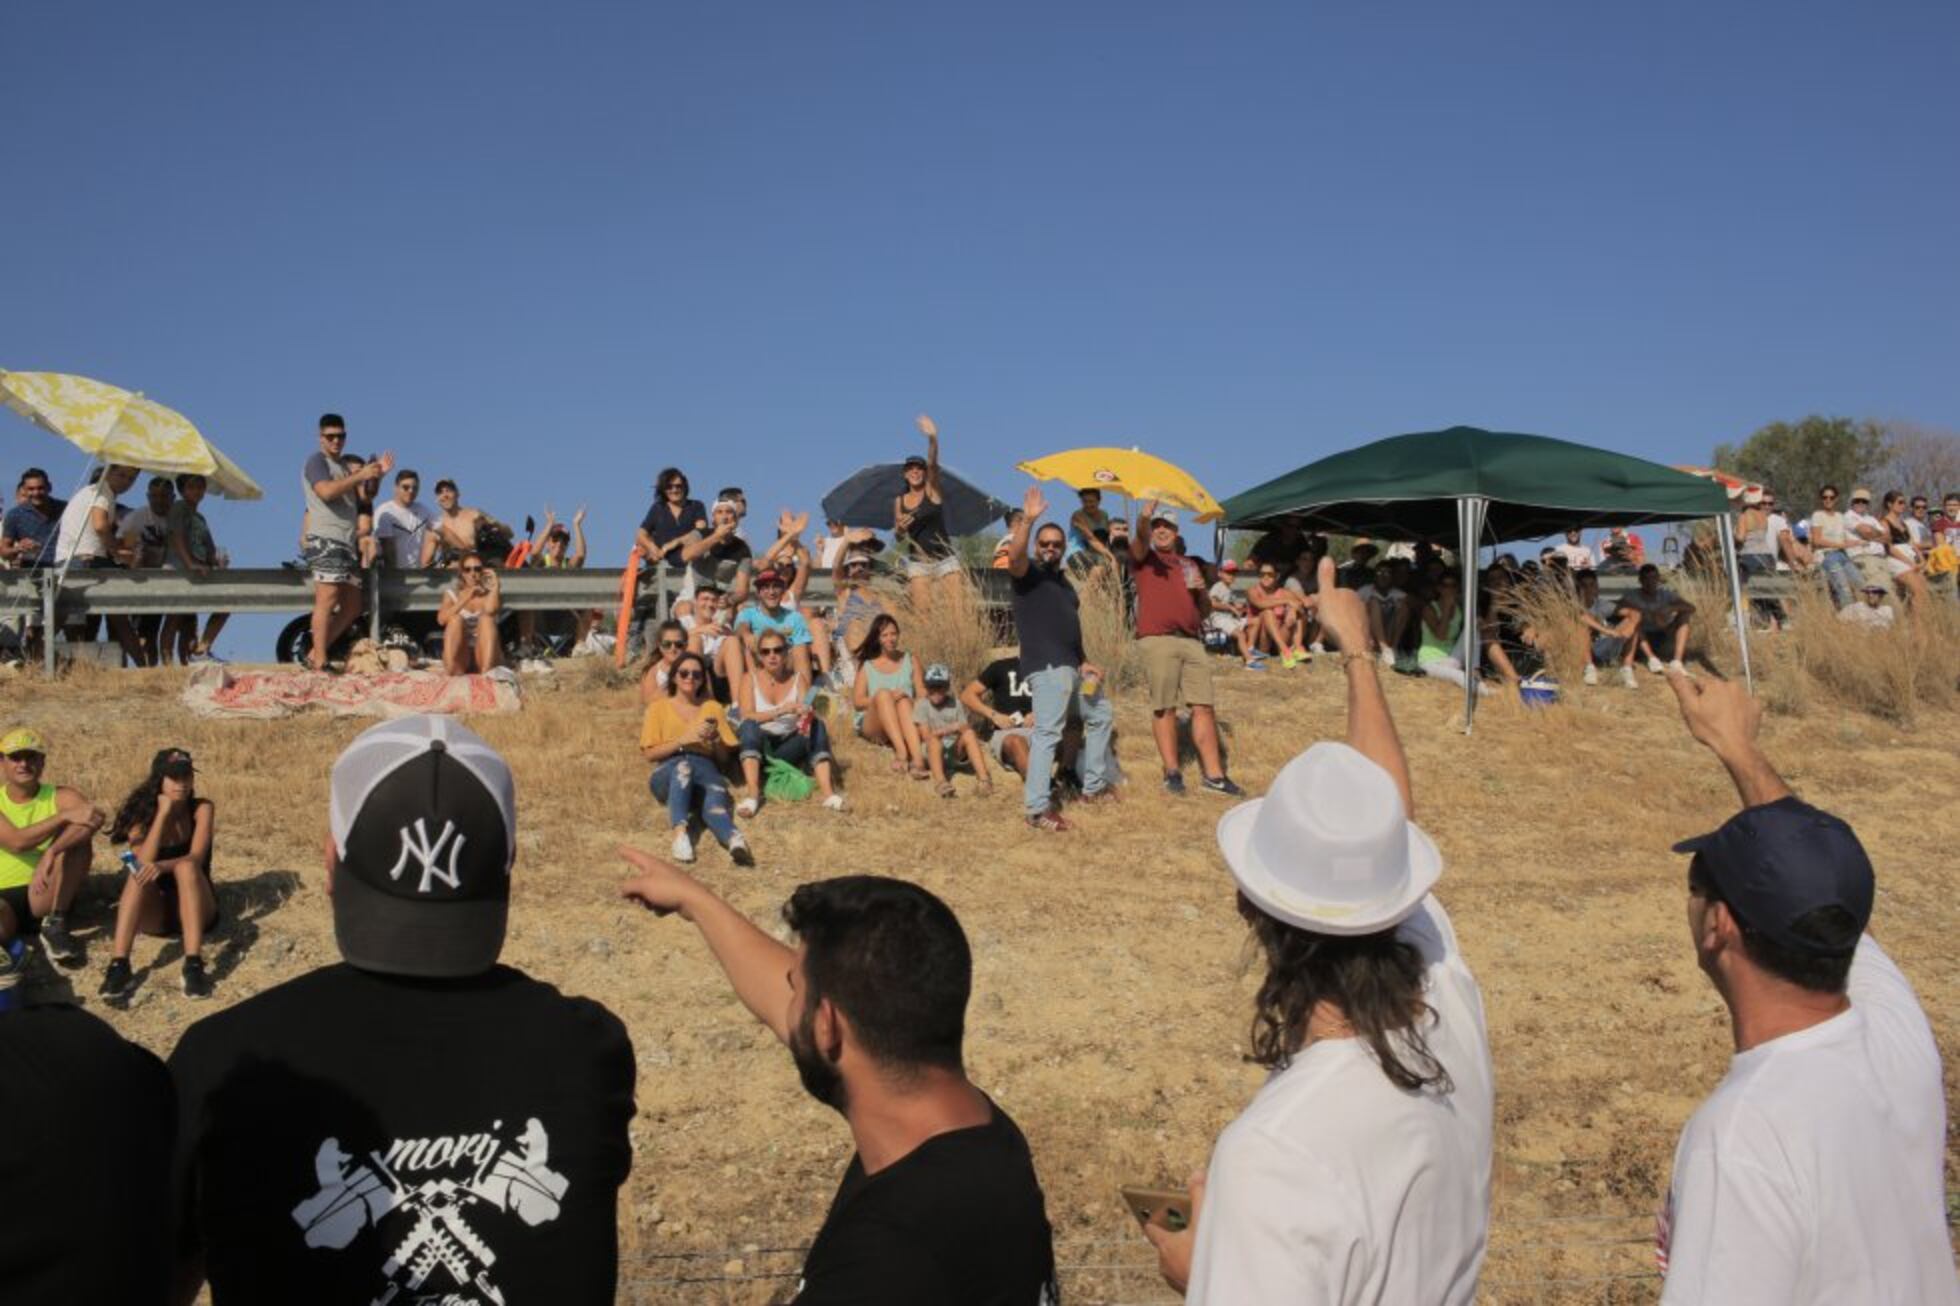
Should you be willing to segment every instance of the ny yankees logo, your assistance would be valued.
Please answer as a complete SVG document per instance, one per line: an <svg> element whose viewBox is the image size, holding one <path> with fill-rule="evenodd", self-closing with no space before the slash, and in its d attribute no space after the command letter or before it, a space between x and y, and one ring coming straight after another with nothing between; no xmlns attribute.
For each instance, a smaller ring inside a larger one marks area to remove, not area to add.
<svg viewBox="0 0 1960 1306"><path fill-rule="evenodd" d="M433 844L429 843L423 818L417 818L412 825L400 828L401 853L389 874L391 879L399 879L412 854L420 863L423 871L417 892L429 893L431 878L441 880L453 889L460 888L457 858L467 838L455 829L454 822L447 820ZM449 845L446 869L439 865L445 844Z"/></svg>

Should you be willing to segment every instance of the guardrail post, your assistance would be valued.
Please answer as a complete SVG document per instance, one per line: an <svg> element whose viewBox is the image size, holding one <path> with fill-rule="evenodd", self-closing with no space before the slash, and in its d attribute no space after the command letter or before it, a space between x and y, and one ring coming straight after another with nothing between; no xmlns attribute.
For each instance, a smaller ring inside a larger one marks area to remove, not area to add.
<svg viewBox="0 0 1960 1306"><path fill-rule="evenodd" d="M378 647L380 643L382 627L381 606L381 577L378 565L371 563L367 569L366 584L369 611L370 639Z"/></svg>
<svg viewBox="0 0 1960 1306"><path fill-rule="evenodd" d="M39 577L42 588L44 662L44 674L47 679L54 679L56 672L55 644L59 570L45 567Z"/></svg>

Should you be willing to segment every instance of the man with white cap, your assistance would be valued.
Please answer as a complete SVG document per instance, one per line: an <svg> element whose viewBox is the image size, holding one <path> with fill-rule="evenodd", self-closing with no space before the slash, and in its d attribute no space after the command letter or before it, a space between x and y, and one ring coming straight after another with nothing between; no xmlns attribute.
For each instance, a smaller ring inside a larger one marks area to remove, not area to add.
<svg viewBox="0 0 1960 1306"><path fill-rule="evenodd" d="M622 1023L596 1001L572 998L497 961L504 939L516 842L513 779L504 761L482 738L448 718L419 715L375 725L353 740L332 768L326 880L342 962L296 977L191 1026L169 1060L179 1099L177 1180L180 1301L189 1302L208 1274L212 1302L498 1301L609 1304L616 1288L616 1195L629 1170L635 1058Z"/></svg>
<svg viewBox="0 0 1960 1306"><path fill-rule="evenodd" d="M1872 863L1849 824L1796 798L1756 744L1761 707L1733 682L1695 682L1670 674L1689 732L1724 764L1745 806L1717 830L1675 845L1689 854L1687 918L1698 962L1729 1010L1735 1053L1726 1076L1691 1118L1679 1139L1656 1242L1666 1305L1811 1306L1847 1302L1919 1306L1960 1303L1948 1228L1943 1162L1947 1122L1939 1048L1909 981L1867 932L1876 890Z"/></svg>
<svg viewBox="0 0 1960 1306"><path fill-rule="evenodd" d="M1319 562L1320 619L1340 647L1348 695L1348 742L1318 742L1283 768L1266 797L1239 805L1220 819L1217 840L1239 889L1238 905L1266 959L1253 1027L1253 1056L1274 1072L1245 1111L1220 1135L1205 1179L1193 1183L1189 1228L1174 1234L1155 1219L1146 1226L1166 1278L1193 1303L1410 1303L1451 1306L1473 1302L1486 1244L1491 1185L1493 1077L1480 991L1460 953L1450 920L1431 892L1443 868L1438 848L1415 823L1407 763L1370 656L1362 600L1336 585L1333 563Z"/></svg>

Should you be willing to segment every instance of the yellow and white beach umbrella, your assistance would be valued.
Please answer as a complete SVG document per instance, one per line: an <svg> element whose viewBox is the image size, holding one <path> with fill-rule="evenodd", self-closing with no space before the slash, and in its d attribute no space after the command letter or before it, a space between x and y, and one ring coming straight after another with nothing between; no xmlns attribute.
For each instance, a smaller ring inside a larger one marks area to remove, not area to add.
<svg viewBox="0 0 1960 1306"><path fill-rule="evenodd" d="M179 413L140 394L90 378L62 373L0 371L0 401L33 423L66 440L104 464L123 464L156 474L204 474L210 492L229 499L252 500L263 498L260 487Z"/></svg>

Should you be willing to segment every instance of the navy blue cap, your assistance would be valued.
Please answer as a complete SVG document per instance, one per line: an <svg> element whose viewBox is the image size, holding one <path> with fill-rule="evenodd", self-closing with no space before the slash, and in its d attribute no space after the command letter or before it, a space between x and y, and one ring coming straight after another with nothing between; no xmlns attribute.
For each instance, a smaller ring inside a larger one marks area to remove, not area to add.
<svg viewBox="0 0 1960 1306"><path fill-rule="evenodd" d="M1713 832L1675 844L1675 852L1698 854L1706 878L1745 926L1790 949L1820 955L1849 953L1868 924L1873 907L1875 874L1869 858L1852 828L1845 821L1791 796L1769 803L1746 808ZM1857 929L1846 939L1829 941L1797 935L1790 926L1809 912L1828 907L1842 908L1854 921Z"/></svg>

